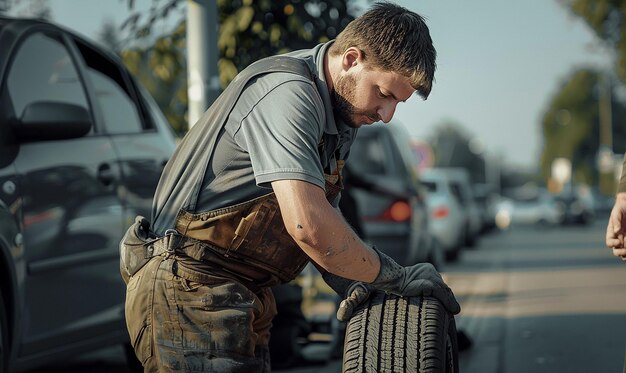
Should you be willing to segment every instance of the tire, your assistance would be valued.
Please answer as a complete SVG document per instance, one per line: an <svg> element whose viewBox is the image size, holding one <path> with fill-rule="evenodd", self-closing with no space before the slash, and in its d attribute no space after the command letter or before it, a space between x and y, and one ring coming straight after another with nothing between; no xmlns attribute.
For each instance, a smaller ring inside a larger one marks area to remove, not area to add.
<svg viewBox="0 0 626 373"><path fill-rule="evenodd" d="M9 334L7 317L4 300L0 292L0 373L4 373L8 371L9 345Z"/></svg>
<svg viewBox="0 0 626 373"><path fill-rule="evenodd" d="M436 299L427 297L400 297L377 292L368 301L350 320L347 327L342 370L345 373L395 372L444 373L458 373L458 351L455 322L453 318Z"/></svg>
<svg viewBox="0 0 626 373"><path fill-rule="evenodd" d="M445 255L445 261L448 262L453 262L457 261L460 253L460 249L456 248L454 248L450 251L446 251L444 255Z"/></svg>

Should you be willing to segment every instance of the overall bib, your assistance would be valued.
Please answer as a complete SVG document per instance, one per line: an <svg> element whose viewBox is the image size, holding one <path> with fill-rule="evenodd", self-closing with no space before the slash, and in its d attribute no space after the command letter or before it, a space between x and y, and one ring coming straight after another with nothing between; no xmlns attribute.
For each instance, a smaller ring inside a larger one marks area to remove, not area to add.
<svg viewBox="0 0 626 373"><path fill-rule="evenodd" d="M152 372L270 372L268 345L272 318L276 315L276 306L270 287L293 280L308 262L308 258L286 231L275 195L271 193L239 204L204 212L194 212L201 180L197 180L198 187L185 202L176 217L174 229L169 229L163 237L157 237L149 232L149 223L144 220L130 227L120 246L122 276L127 284L126 309L127 326L136 354L146 370ZM215 104L228 105L213 116L214 124L203 135L215 139L246 83L259 74L277 71L290 72L310 77L310 71L302 60L286 57L274 57L256 62L242 73ZM344 161L338 160L333 175L325 175L327 200L332 201L342 189L340 173ZM197 166L207 166L208 160Z"/></svg>

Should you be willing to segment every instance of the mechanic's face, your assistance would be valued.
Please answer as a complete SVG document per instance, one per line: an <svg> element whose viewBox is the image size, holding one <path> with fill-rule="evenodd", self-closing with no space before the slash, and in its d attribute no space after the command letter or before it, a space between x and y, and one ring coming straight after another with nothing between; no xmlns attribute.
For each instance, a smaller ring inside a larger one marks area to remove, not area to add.
<svg viewBox="0 0 626 373"><path fill-rule="evenodd" d="M408 78L398 73L367 68L360 58L360 52L355 53L359 56L351 59L348 50L344 69L334 85L334 89L332 93L333 107L344 122L353 128L357 128L365 124L371 124L380 120L387 123L392 119L398 103L406 101L415 91Z"/></svg>

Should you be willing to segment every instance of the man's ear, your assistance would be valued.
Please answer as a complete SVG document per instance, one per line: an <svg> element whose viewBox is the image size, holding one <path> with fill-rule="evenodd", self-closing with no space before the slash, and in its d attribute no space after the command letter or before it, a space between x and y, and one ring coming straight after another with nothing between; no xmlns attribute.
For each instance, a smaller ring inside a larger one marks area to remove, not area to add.
<svg viewBox="0 0 626 373"><path fill-rule="evenodd" d="M355 66L363 62L363 54L361 50L355 47L350 47L343 53L342 58L342 68L346 71Z"/></svg>

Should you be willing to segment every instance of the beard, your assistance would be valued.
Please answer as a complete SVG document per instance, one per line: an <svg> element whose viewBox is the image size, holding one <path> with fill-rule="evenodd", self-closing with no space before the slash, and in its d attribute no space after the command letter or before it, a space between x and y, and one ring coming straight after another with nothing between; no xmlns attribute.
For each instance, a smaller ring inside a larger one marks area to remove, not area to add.
<svg viewBox="0 0 626 373"><path fill-rule="evenodd" d="M344 75L338 79L331 94L331 99L335 115L337 116L350 127L354 128L358 128L364 123L358 123L355 121L355 117L360 116L366 116L370 118L374 121L380 120L378 113L369 113L364 110L357 109L352 103L355 99L356 93L356 78L352 75Z"/></svg>

